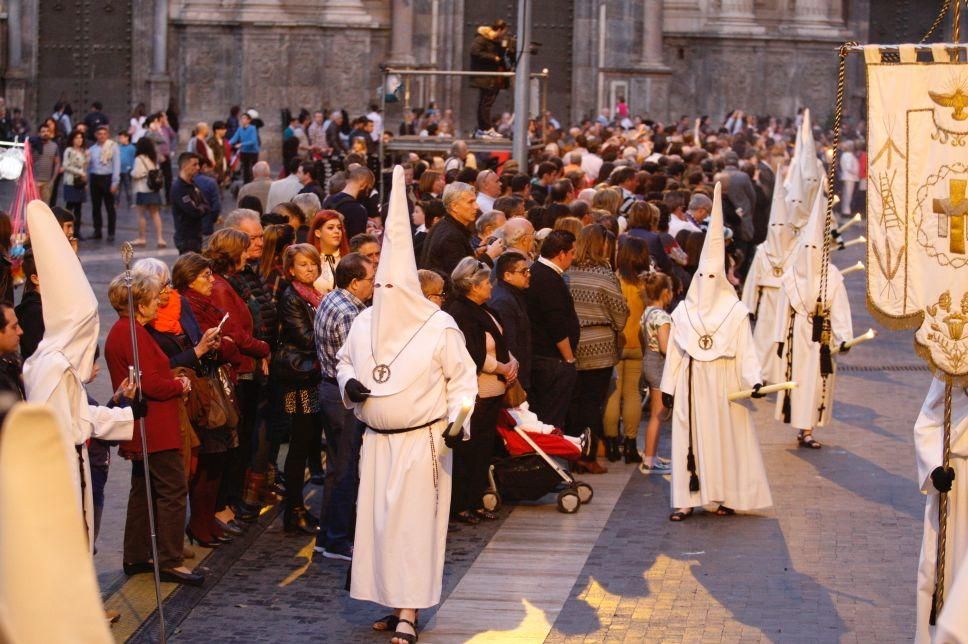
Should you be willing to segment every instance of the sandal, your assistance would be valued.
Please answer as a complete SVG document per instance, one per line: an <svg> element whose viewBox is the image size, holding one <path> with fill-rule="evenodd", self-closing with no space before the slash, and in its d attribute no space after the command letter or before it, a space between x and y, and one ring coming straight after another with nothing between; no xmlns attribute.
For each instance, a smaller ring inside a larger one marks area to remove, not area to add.
<svg viewBox="0 0 968 644"><path fill-rule="evenodd" d="M378 631L394 631L399 623L399 617L395 614L391 613L375 621L372 625L373 630ZM417 618L415 618L414 622L417 626L419 623L419 613Z"/></svg>
<svg viewBox="0 0 968 644"><path fill-rule="evenodd" d="M495 520L499 518L499 515L493 512L487 510L483 508L479 508L473 511L477 516L484 520Z"/></svg>
<svg viewBox="0 0 968 644"><path fill-rule="evenodd" d="M812 434L805 434L803 432L799 433L797 438L799 446L812 449L819 449L823 446L821 443L813 438Z"/></svg>
<svg viewBox="0 0 968 644"><path fill-rule="evenodd" d="M736 514L736 511L724 505L720 505L714 513L718 516L731 516Z"/></svg>
<svg viewBox="0 0 968 644"><path fill-rule="evenodd" d="M417 628L415 623L409 620L401 618L398 618L398 624L406 624L413 628L414 632L413 634L407 633L397 630L394 631L391 641L396 640L403 642L406 644L415 644L418 640L418 636L416 632Z"/></svg>
<svg viewBox="0 0 968 644"><path fill-rule="evenodd" d="M454 514L453 519L462 523L470 525L476 525L480 523L482 519L474 513L468 510L467 510Z"/></svg>
<svg viewBox="0 0 968 644"><path fill-rule="evenodd" d="M669 516L669 520L675 522L679 522L683 521L689 517L693 514L693 509L690 509L687 511L678 510L674 512Z"/></svg>

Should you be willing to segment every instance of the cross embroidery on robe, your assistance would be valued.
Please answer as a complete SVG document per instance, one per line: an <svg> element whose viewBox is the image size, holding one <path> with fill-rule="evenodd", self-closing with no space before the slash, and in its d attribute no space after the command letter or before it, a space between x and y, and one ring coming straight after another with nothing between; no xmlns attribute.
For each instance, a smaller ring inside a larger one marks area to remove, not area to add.
<svg viewBox="0 0 968 644"><path fill-rule="evenodd" d="M968 188L968 180L958 179L950 179L949 184L949 199L933 199L933 212L939 215L939 224L938 237L949 237L950 253L966 254L965 238L966 232L966 217L968 217L968 199L966 199L966 188Z"/></svg>

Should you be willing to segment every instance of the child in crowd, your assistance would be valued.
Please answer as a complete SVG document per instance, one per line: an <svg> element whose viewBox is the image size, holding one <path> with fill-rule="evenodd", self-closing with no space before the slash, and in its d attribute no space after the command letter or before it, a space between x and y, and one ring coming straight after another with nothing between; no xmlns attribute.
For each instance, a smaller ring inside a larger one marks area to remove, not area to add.
<svg viewBox="0 0 968 644"><path fill-rule="evenodd" d="M642 372L649 388L650 414L645 436L645 446L642 464L638 467L643 474L649 474L654 472L667 473L671 469L668 460L657 457L657 451L661 419L661 415L664 410L660 388L671 327L671 317L666 310L673 298L672 282L668 276L659 272L652 272L643 276L643 298L647 305L641 320L642 347L645 347Z"/></svg>
<svg viewBox="0 0 968 644"><path fill-rule="evenodd" d="M118 133L117 139L120 158L120 182L118 192L118 202L120 203L121 192L126 194L129 209L133 204L132 180L131 175L136 155L136 149L135 145L131 143L130 134L126 131L122 131Z"/></svg>

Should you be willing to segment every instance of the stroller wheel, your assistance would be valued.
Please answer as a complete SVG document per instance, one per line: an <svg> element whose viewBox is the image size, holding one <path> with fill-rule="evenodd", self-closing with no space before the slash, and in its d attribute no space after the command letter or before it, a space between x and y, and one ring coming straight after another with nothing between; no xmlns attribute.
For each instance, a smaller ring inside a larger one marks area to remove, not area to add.
<svg viewBox="0 0 968 644"><path fill-rule="evenodd" d="M582 482L576 482L574 488L580 500L583 505L588 503L592 500L594 493L592 487L586 483Z"/></svg>
<svg viewBox="0 0 968 644"><path fill-rule="evenodd" d="M494 512L501 508L501 502L500 495L495 491L486 491L482 498L482 505L484 509L490 512Z"/></svg>
<svg viewBox="0 0 968 644"><path fill-rule="evenodd" d="M578 493L570 489L566 489L559 493L557 499L557 506L559 511L568 514L576 513L580 509L581 503Z"/></svg>

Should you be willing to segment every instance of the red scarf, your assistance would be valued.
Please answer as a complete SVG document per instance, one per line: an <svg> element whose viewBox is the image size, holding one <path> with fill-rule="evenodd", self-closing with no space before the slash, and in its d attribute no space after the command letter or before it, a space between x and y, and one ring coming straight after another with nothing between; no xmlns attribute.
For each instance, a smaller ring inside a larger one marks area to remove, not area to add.
<svg viewBox="0 0 968 644"><path fill-rule="evenodd" d="M310 285L303 284L297 280L292 280L291 285L297 294L315 310L319 307L324 295L320 293Z"/></svg>
<svg viewBox="0 0 968 644"><path fill-rule="evenodd" d="M177 292L171 291L168 304L164 307L159 307L156 319L152 322L152 326L159 332L178 334L182 334L183 330L180 323L181 309L181 298Z"/></svg>

